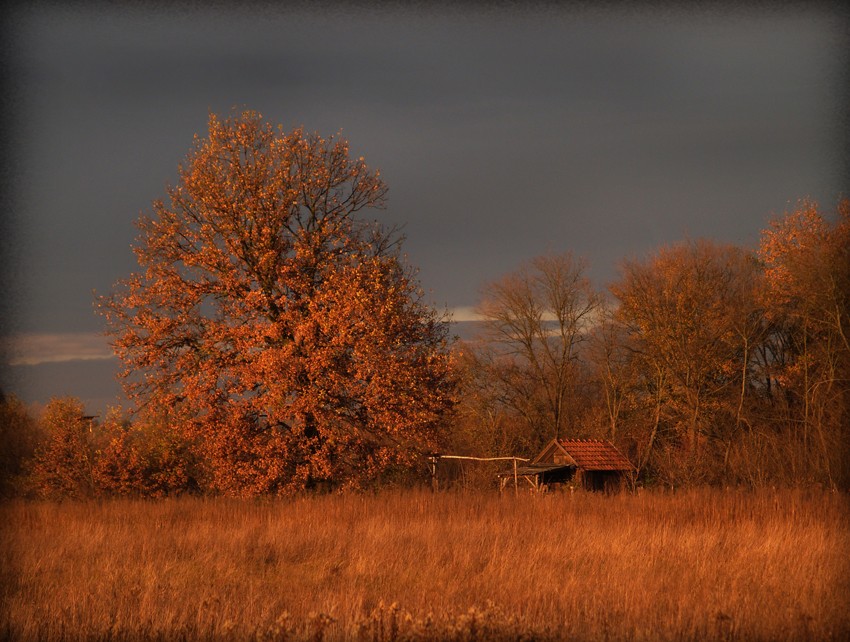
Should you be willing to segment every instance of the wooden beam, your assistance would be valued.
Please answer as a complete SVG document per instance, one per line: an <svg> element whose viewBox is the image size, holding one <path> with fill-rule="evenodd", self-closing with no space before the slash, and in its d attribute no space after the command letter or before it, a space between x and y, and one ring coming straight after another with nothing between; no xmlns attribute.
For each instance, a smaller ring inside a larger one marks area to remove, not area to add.
<svg viewBox="0 0 850 642"><path fill-rule="evenodd" d="M509 456L497 457L485 457L487 458L469 456L447 455L434 455L431 459L458 459L463 460L486 461L511 460L518 461L529 461L529 459L525 458Z"/></svg>
<svg viewBox="0 0 850 642"><path fill-rule="evenodd" d="M437 490L439 483L437 479L437 464L440 459L469 460L474 461L504 461L513 460L514 478L515 494L518 494L517 461L528 462L530 459L512 456L490 457L458 456L460 455L444 455L433 453L427 456L431 466L431 482L433 490ZM500 483L500 491L503 489L504 485Z"/></svg>

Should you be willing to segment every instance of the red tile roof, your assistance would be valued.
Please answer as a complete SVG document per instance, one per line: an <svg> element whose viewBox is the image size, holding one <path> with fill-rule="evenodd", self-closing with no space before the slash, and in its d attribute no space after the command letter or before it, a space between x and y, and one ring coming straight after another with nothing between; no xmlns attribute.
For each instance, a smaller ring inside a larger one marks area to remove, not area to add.
<svg viewBox="0 0 850 642"><path fill-rule="evenodd" d="M619 471L624 470L632 470L634 467L626 457L610 443L596 440L560 439L558 443L576 463L579 469L594 471L605 470Z"/></svg>

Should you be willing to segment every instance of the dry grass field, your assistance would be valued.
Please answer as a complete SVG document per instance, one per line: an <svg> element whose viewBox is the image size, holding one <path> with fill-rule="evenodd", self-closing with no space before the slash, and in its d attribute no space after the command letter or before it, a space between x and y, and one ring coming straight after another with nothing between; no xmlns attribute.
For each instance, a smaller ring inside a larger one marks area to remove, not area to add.
<svg viewBox="0 0 850 642"><path fill-rule="evenodd" d="M850 637L850 535L847 496L796 491L731 492L713 491L612 496L579 493L540 496L411 492L255 501L186 498L162 501L122 501L48 503L16 501L1 504L0 638L27 640L270 640L275 639L434 640L842 640Z"/></svg>

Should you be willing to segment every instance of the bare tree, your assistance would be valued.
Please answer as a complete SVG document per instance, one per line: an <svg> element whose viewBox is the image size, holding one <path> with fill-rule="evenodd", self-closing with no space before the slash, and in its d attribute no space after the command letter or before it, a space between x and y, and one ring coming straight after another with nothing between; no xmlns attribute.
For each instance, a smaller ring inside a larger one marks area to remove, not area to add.
<svg viewBox="0 0 850 642"><path fill-rule="evenodd" d="M569 253L539 256L517 270L486 286L478 310L485 323L484 337L490 355L491 371L500 374L499 380L506 391L506 396L530 422L532 409L519 405L535 397L529 393L529 385L540 393L542 423L550 438L566 434L570 412L571 390L575 380L579 344L585 339L589 327L595 322L601 299L585 275L586 263Z"/></svg>
<svg viewBox="0 0 850 642"><path fill-rule="evenodd" d="M589 357L595 371L595 379L599 382L608 422L606 433L609 439L616 439L621 415L630 393L630 388L634 386L633 361L629 350L627 331L623 325L617 322L614 309L606 306L600 316L600 321L590 336Z"/></svg>

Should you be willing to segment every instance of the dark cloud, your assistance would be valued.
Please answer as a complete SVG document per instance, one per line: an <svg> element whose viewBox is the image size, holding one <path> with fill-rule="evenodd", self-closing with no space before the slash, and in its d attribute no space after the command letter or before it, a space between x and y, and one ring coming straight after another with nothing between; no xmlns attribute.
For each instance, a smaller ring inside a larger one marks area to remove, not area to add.
<svg viewBox="0 0 850 642"><path fill-rule="evenodd" d="M129 403L124 396L116 378L121 364L115 359L109 360L87 360L15 366L7 368L5 375L5 392L12 391L26 404L43 405L53 397L69 396L78 398L82 401L87 412L105 417L109 408L115 406L129 408Z"/></svg>
<svg viewBox="0 0 850 642"><path fill-rule="evenodd" d="M114 10L21 9L11 24L14 38L10 63L17 80L14 220L19 244L10 271L22 295L15 316L20 332L89 332L101 327L91 307L93 289L103 292L133 269L133 221L173 181L195 133L203 134L208 113L243 106L261 111L269 120L328 134L341 130L357 153L382 170L391 190L386 221L405 225L408 253L437 306L474 305L479 286L538 253L569 249L588 258L600 283L615 276L617 261L686 235L753 244L769 215L808 195L831 206L844 186L841 74L846 60L845 15L820 8L779 11L732 10L728 13L584 11L548 7L427 11L324 6L315 11L300 5L288 12L270 9L158 12L139 7Z"/></svg>

